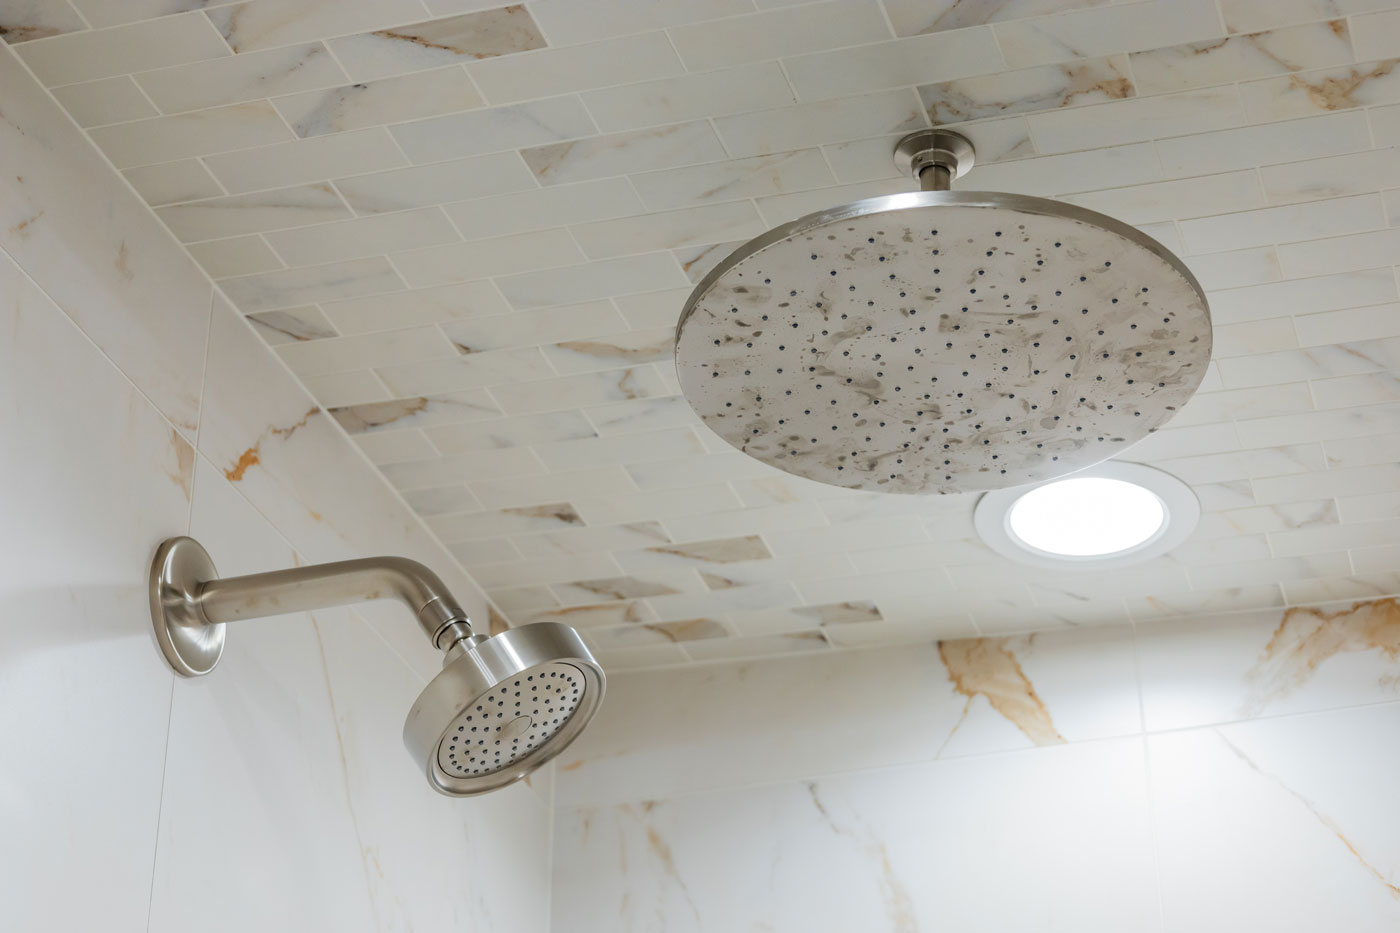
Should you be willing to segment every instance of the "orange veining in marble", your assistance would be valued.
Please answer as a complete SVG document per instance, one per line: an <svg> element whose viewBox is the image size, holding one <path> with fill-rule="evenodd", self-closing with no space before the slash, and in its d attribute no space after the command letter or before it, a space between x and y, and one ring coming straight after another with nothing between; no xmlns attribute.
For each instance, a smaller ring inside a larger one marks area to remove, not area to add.
<svg viewBox="0 0 1400 933"><path fill-rule="evenodd" d="M1313 608L1297 607L1286 610L1279 625L1246 679L1252 688L1245 712L1256 712L1268 703L1305 684L1323 663L1340 654L1377 650L1393 661L1400 661L1400 602L1395 597L1368 602L1358 602L1347 608L1331 612Z"/></svg>
<svg viewBox="0 0 1400 933"><path fill-rule="evenodd" d="M938 642L939 653L955 689L968 698L969 703L979 695L985 697L994 709L1017 727L1038 746L1060 744L1066 741L1054 726L1050 713L1009 647L1011 638L976 638Z"/></svg>

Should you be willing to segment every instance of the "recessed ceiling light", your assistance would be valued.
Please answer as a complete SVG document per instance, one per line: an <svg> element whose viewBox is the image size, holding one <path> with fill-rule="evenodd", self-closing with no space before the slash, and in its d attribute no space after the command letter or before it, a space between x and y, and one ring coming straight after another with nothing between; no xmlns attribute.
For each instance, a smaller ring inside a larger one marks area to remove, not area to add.
<svg viewBox="0 0 1400 933"><path fill-rule="evenodd" d="M1140 464L1109 462L1045 484L989 492L979 501L975 515L976 528L990 547L1002 555L1024 563L1067 569L1097 569L1140 562L1161 554L1178 545L1191 533L1199 517L1199 504L1189 486L1169 474Z"/></svg>

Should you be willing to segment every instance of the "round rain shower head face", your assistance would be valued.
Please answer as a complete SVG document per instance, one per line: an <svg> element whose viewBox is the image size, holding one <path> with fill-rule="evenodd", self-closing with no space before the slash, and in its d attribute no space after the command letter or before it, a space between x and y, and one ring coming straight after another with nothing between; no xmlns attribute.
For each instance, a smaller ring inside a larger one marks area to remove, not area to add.
<svg viewBox="0 0 1400 933"><path fill-rule="evenodd" d="M522 778L561 752L585 727L601 703L605 682L604 673L573 628L557 623L536 623L486 639L460 652L427 686L411 710L404 728L405 746L425 768L430 784L441 793L452 796L470 796L494 790Z"/></svg>
<svg viewBox="0 0 1400 933"><path fill-rule="evenodd" d="M1112 457L1167 422L1204 378L1212 345L1206 297L1191 273L1165 247L1131 227L1104 215L1051 200L987 192L924 191L858 201L777 227L740 248L702 280L689 298L678 324L676 356L684 396L711 429L744 453L793 474L841 487L898 493L948 493L994 489L1055 478Z"/></svg>

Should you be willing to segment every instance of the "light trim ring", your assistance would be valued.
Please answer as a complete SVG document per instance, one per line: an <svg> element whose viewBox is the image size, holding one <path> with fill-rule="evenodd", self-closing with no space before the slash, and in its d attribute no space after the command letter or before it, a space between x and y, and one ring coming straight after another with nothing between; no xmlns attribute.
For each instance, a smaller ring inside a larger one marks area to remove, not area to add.
<svg viewBox="0 0 1400 933"><path fill-rule="evenodd" d="M1090 571L1136 564L1168 552L1183 542L1195 528L1200 516L1200 503L1189 486L1172 475L1142 464L1110 461L1045 483L994 491L984 494L976 506L974 524L980 536L995 552L1023 564L1072 571ZM1091 478L1114 480L1148 490L1161 505L1162 521L1152 533L1129 546L1099 554L1056 553L1025 541L1013 530L1011 520L1014 507L1030 493L1060 484Z"/></svg>

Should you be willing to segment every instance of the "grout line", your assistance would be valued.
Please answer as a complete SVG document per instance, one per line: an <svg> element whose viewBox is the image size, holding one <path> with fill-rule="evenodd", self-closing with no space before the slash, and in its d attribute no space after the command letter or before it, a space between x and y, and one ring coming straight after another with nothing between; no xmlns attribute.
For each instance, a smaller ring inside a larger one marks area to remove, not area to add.
<svg viewBox="0 0 1400 933"><path fill-rule="evenodd" d="M150 887L148 893L146 924L146 932L150 933L156 877L156 870L159 860L161 818L164 806L164 789L169 766L170 737L175 697L175 682L180 678L172 673L166 673L171 680L167 706L167 719L162 760L161 778L154 832L155 836L152 855ZM193 502L191 501L191 514L193 509Z"/></svg>

